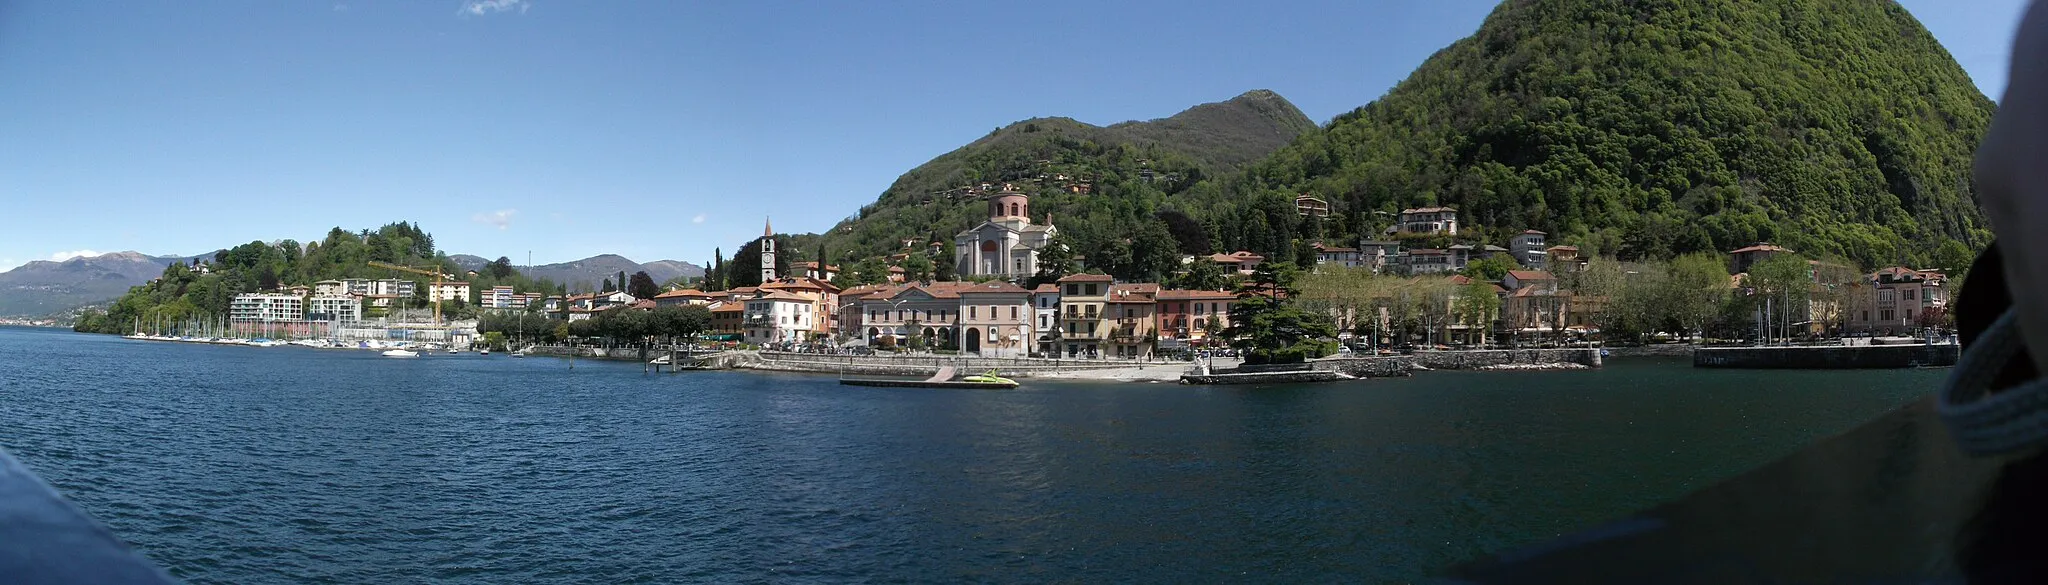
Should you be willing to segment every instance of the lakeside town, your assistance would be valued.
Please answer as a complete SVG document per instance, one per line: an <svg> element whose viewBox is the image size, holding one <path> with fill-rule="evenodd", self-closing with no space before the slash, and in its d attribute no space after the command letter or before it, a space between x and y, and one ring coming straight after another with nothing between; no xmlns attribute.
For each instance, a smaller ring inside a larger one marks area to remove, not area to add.
<svg viewBox="0 0 2048 585"><path fill-rule="evenodd" d="M437 348L514 350L545 345L640 345L659 338L737 347L816 352L913 352L991 358L1047 358L1151 361L1236 352L1252 334L1238 317L1247 296L1290 302L1327 325L1329 332L1309 357L1437 350L1673 342L1702 344L1837 343L1860 337L1946 336L1951 279L1944 270L1892 266L1863 274L1768 243L1743 247L1692 269L1689 285L1679 264L1648 266L1583 256L1578 246L1549 244L1545 232L1524 229L1501 246L1462 236L1458 210L1448 207L1404 208L1382 232L1386 237L1343 245L1318 241L1306 270L1247 251L1183 257L1176 280L1220 283L1208 289L1123 281L1073 262L1070 273L1047 274L1039 252L1056 246L1057 226L1032 220L1029 195L1006 188L986 194L986 220L957 234L951 254L935 246L893 254L884 275L849 274L833 263L785 257L770 226L750 246L759 251L758 284L722 288L710 277L655 288L641 275L623 275L594 292L563 294L505 284L472 286L480 273L453 274L372 261L406 277L329 279L234 295L224 316L175 322L137 315L128 328L140 333L210 330L248 339L331 339L338 345L430 344ZM1299 217L1311 222L1328 213L1328 203L1304 194L1294 199ZM933 262L951 262L953 280L934 280ZM1629 305L1655 305L1664 315L1630 314ZM1277 268L1289 282L1256 284ZM208 274L214 263L201 261L190 272Z"/></svg>

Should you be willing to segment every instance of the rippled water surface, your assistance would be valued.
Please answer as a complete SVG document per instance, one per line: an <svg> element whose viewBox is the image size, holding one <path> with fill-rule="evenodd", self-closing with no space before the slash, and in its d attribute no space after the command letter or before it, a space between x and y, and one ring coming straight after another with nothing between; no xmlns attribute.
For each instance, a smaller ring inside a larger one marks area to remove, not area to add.
<svg viewBox="0 0 2048 585"><path fill-rule="evenodd" d="M822 377L720 372L646 375L634 364L474 355L395 360L357 351L199 346L0 327L0 443L167 570L191 583L640 583L770 581L1403 581L1483 553L1531 543L1660 502L1753 467L1926 393L1942 371L1772 372L1696 370L1669 360L1617 360L1601 371L1536 373L1431 372L1408 379L1266 388L1034 382L1014 391L852 388Z"/></svg>

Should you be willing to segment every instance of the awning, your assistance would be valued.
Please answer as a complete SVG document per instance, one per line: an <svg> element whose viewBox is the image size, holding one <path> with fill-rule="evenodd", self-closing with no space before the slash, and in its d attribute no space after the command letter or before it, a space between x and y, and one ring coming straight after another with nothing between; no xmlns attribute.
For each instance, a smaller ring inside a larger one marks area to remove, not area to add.
<svg viewBox="0 0 2048 585"><path fill-rule="evenodd" d="M723 334L712 334L703 338L709 341L738 341L742 339L742 334L734 333L727 333Z"/></svg>

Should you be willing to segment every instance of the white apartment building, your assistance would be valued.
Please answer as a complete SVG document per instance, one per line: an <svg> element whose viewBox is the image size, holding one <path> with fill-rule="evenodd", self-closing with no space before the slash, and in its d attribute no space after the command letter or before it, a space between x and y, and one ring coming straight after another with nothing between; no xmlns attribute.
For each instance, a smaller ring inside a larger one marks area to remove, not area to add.
<svg viewBox="0 0 2048 585"><path fill-rule="evenodd" d="M485 308L499 309L514 308L523 308L524 304L516 302L521 298L514 291L514 287L508 286L495 286L483 292L479 300L479 306Z"/></svg>
<svg viewBox="0 0 2048 585"><path fill-rule="evenodd" d="M813 300L796 294L778 291L768 291L743 300L745 306L743 316L744 340L749 343L759 344L807 341L808 333L814 329L814 321L821 317L813 311Z"/></svg>
<svg viewBox="0 0 2048 585"><path fill-rule="evenodd" d="M340 280L325 280L314 283L313 292L314 296L339 296L346 295L350 292L346 283Z"/></svg>
<svg viewBox="0 0 2048 585"><path fill-rule="evenodd" d="M315 295L306 300L305 311L305 318L310 321L354 322L363 320L361 302L355 297L344 295Z"/></svg>
<svg viewBox="0 0 2048 585"><path fill-rule="evenodd" d="M413 296L416 292L417 284L410 280L400 279L346 279L342 281L348 294L367 296L394 296L404 298Z"/></svg>
<svg viewBox="0 0 2048 585"><path fill-rule="evenodd" d="M1059 339L1060 286L1053 284L1042 284L1032 291L1030 302L1034 313L1034 318L1031 324L1038 353L1045 355L1051 355L1057 352L1056 346Z"/></svg>
<svg viewBox="0 0 2048 585"><path fill-rule="evenodd" d="M267 293L245 293L236 296L230 303L230 320L240 322L265 322L298 321L303 319L305 312L304 299L289 294Z"/></svg>
<svg viewBox="0 0 2048 585"><path fill-rule="evenodd" d="M449 302L458 301L469 302L471 292L469 283L458 281L429 283L429 302Z"/></svg>

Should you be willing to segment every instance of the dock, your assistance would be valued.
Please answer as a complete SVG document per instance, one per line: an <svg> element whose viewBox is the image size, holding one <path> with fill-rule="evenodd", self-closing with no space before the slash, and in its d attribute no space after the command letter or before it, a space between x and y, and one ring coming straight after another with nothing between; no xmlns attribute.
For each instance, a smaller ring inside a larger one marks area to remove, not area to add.
<svg viewBox="0 0 2048 585"><path fill-rule="evenodd" d="M1014 383L1006 384L979 382L915 380L905 379L842 379L838 381L843 385L856 386L883 387L947 388L964 389L1011 389L1019 386Z"/></svg>
<svg viewBox="0 0 2048 585"><path fill-rule="evenodd" d="M877 387L953 388L1008 389L1018 387L1016 383L973 382L953 380L955 368L949 366L940 368L932 377L923 380L905 379L854 379L842 378L838 381L843 385Z"/></svg>

